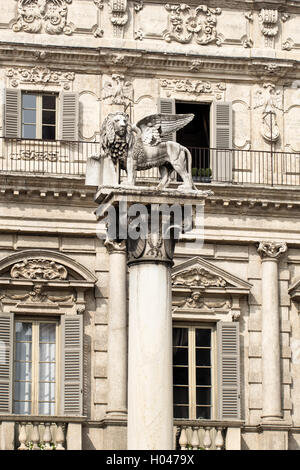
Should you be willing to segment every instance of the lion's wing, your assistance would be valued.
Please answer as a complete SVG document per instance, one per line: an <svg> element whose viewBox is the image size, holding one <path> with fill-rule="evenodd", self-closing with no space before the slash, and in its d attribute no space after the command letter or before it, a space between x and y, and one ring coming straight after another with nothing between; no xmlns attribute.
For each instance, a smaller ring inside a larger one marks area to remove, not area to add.
<svg viewBox="0 0 300 470"><path fill-rule="evenodd" d="M177 131L184 127L193 120L195 114L155 114L146 117L139 121L135 126L139 127L142 133L142 138L145 143L149 143L149 134L151 133L151 129L153 129L153 132L158 131L161 137L162 137Z"/></svg>

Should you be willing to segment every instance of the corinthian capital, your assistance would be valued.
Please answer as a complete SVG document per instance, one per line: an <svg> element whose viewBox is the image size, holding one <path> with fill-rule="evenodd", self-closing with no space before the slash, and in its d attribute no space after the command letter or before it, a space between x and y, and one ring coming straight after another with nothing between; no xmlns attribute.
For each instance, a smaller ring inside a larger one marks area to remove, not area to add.
<svg viewBox="0 0 300 470"><path fill-rule="evenodd" d="M126 241L127 240L118 241L110 239L107 237L104 243L105 247L106 247L109 254L116 253L126 253L127 246Z"/></svg>
<svg viewBox="0 0 300 470"><path fill-rule="evenodd" d="M284 242L265 241L267 242L260 242L257 252L258 251L262 259L270 258L275 259L279 259L280 256L287 251L287 244Z"/></svg>

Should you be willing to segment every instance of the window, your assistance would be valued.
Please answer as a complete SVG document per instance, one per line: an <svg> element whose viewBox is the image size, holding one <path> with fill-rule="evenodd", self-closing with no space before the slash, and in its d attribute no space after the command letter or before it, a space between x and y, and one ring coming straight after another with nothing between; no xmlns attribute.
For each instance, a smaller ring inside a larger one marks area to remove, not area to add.
<svg viewBox="0 0 300 470"><path fill-rule="evenodd" d="M16 319L15 324L14 378L14 404L13 409L16 414L56 415L57 389L57 359L58 355L57 350L58 340L57 342L58 324L54 321L22 320Z"/></svg>
<svg viewBox="0 0 300 470"><path fill-rule="evenodd" d="M3 114L4 118L4 134L6 138L17 139L34 139L53 140L74 141L78 141L79 113L79 102L78 93L68 92L36 92L14 89L5 89L5 109Z"/></svg>
<svg viewBox="0 0 300 470"><path fill-rule="evenodd" d="M57 95L53 94L36 94L24 92L22 95L22 138L31 139L36 139L55 140L57 132Z"/></svg>
<svg viewBox="0 0 300 470"><path fill-rule="evenodd" d="M214 330L208 327L182 326L173 328L173 390L174 412L174 418L195 419L211 419L213 416L212 406L213 408L213 352Z"/></svg>

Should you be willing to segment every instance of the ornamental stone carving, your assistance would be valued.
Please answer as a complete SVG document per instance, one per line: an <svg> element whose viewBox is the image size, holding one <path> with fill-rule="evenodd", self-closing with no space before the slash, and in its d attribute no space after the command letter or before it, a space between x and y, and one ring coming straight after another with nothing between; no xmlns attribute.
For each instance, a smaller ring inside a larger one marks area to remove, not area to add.
<svg viewBox="0 0 300 470"><path fill-rule="evenodd" d="M17 9L18 13L17 19L13 25L13 31L18 32L22 31L30 33L36 33L45 32L51 34L58 34L63 33L68 35L72 34L72 28L67 23L68 4L72 3L72 0L18 0L18 5Z"/></svg>
<svg viewBox="0 0 300 470"><path fill-rule="evenodd" d="M44 286L40 284L36 284L30 292L23 294L13 294L5 292L4 294L0 295L0 300L4 300L6 299L16 301L22 301L26 303L72 303L75 301L75 297L73 294L64 296L63 295L59 296L55 296L44 292Z"/></svg>
<svg viewBox="0 0 300 470"><path fill-rule="evenodd" d="M10 82L10 86L17 87L21 84L52 84L61 86L65 90L70 90L71 86L71 82L74 81L75 75L73 72L67 72L55 71L43 66L37 66L30 69L26 68L11 68L7 70L6 75Z"/></svg>
<svg viewBox="0 0 300 470"><path fill-rule="evenodd" d="M272 47L274 43L274 38L278 33L279 28L278 23L279 19L279 15L277 10L266 9L262 9L259 15L260 26L262 32L265 37L265 45L268 47Z"/></svg>
<svg viewBox="0 0 300 470"><path fill-rule="evenodd" d="M103 100L107 100L109 104L122 105L126 109L129 103L133 101L133 86L131 82L125 80L124 75L117 74L113 74L110 81L106 82L103 87L103 94L102 96Z"/></svg>
<svg viewBox="0 0 300 470"><path fill-rule="evenodd" d="M280 89L276 89L275 85L271 83L265 83L262 88L256 91L255 100L255 104L254 109L263 107L262 116L262 122L261 133L264 139L268 142L275 142L279 139L280 135L279 127L277 121L277 110L283 111L283 100L282 93Z"/></svg>
<svg viewBox="0 0 300 470"><path fill-rule="evenodd" d="M165 6L166 10L170 13L169 17L171 28L164 36L164 38L167 42L171 42L173 40L182 43L190 43L194 37L197 44L202 45L213 43L220 46L222 41L216 31L217 17L223 11L219 8L210 8L206 5L199 5L197 8L193 9L186 4L166 4Z"/></svg>
<svg viewBox="0 0 300 470"><path fill-rule="evenodd" d="M192 309L202 309L210 311L217 309L226 309L226 310L231 308L232 304L231 300L227 299L217 300L210 300L205 297L202 293L198 291L194 291L189 295L174 308L173 312L179 309L187 310Z"/></svg>
<svg viewBox="0 0 300 470"><path fill-rule="evenodd" d="M14 279L42 280L48 281L53 280L64 280L68 278L68 273L65 267L53 261L42 258L37 258L35 259L27 259L19 263L16 263L11 269L10 275Z"/></svg>
<svg viewBox="0 0 300 470"><path fill-rule="evenodd" d="M187 286L208 287L225 287L227 284L226 280L221 277L210 272L203 268L199 267L193 267L193 268L180 272L172 276L172 281L174 286L181 285Z"/></svg>
<svg viewBox="0 0 300 470"><path fill-rule="evenodd" d="M160 81L161 87L167 90L174 92L178 92L187 93L195 95L207 94L211 94L215 95L216 99L221 99L223 91L227 90L226 89L226 84L221 82L217 83L210 83L212 82L198 80L198 81L186 79L176 80L178 79L164 79Z"/></svg>
<svg viewBox="0 0 300 470"><path fill-rule="evenodd" d="M287 251L287 244L284 242L265 241L267 242L260 242L259 245L258 250L257 250L260 255L262 259L268 258L275 259L279 259L280 256Z"/></svg>
<svg viewBox="0 0 300 470"><path fill-rule="evenodd" d="M114 36L119 37L123 36L123 30L128 21L128 11L127 0L111 0L109 1L109 5L111 12L111 23L113 24L114 28Z"/></svg>

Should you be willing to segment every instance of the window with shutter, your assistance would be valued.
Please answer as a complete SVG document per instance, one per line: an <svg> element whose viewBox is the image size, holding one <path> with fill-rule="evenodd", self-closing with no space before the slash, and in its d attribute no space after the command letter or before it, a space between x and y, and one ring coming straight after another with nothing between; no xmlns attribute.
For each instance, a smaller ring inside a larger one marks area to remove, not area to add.
<svg viewBox="0 0 300 470"><path fill-rule="evenodd" d="M176 112L175 99L169 98L160 98L159 101L159 113L164 114L176 114ZM164 142L169 141L176 141L176 132L164 136L162 139Z"/></svg>
<svg viewBox="0 0 300 470"><path fill-rule="evenodd" d="M58 411L57 405L58 387L58 354L57 347L58 325L56 321L31 319L20 319L16 317L14 328L14 347L13 410L15 414L48 415L55 415Z"/></svg>
<svg viewBox="0 0 300 470"><path fill-rule="evenodd" d="M4 124L4 131L5 137L10 138L21 138L21 90L7 89L6 88L5 93Z"/></svg>
<svg viewBox="0 0 300 470"><path fill-rule="evenodd" d="M63 406L64 414L69 415L82 415L82 368L83 334L83 318L79 315L74 316L70 315L65 315L62 321L63 323L63 377Z"/></svg>
<svg viewBox="0 0 300 470"><path fill-rule="evenodd" d="M78 126L79 112L79 108L78 93L72 93L62 92L60 95L60 140L69 141L78 141Z"/></svg>
<svg viewBox="0 0 300 470"><path fill-rule="evenodd" d="M13 340L13 315L9 314L2 314L1 312L0 317L0 413L12 413L12 402L11 398L12 394L12 362Z"/></svg>
<svg viewBox="0 0 300 470"><path fill-rule="evenodd" d="M229 102L223 102L221 103L213 102L212 121L212 145L213 149L212 156L212 169L213 179L217 181L232 181L232 151L231 153L232 145L232 104Z"/></svg>
<svg viewBox="0 0 300 470"><path fill-rule="evenodd" d="M213 387L214 383L213 370L213 336L214 332L213 328L192 326L174 326L173 331L173 390L174 418L189 419L212 419L214 414L213 409Z"/></svg>
<svg viewBox="0 0 300 470"><path fill-rule="evenodd" d="M218 322L217 327L218 349L218 365L219 375L218 379L219 387L218 393L219 405L219 420L227 420L240 419L240 365L239 342L239 323L235 322Z"/></svg>

